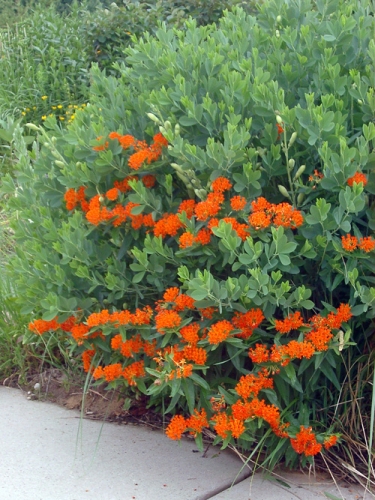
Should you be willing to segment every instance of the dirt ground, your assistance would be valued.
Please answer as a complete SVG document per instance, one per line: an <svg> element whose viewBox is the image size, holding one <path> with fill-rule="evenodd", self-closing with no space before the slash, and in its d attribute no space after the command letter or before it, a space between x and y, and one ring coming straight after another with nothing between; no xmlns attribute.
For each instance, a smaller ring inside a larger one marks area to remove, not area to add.
<svg viewBox="0 0 375 500"><path fill-rule="evenodd" d="M145 396L128 398L115 390L106 390L106 386L84 388L84 384L74 384L60 369L50 368L40 373L29 375L27 381L21 385L17 379L10 377L0 382L4 385L12 387L17 387L26 393L28 399L33 400L49 401L71 410L81 410L83 418L121 423L141 424L160 429L164 427L168 422L164 421L161 415L154 412L147 408Z"/></svg>

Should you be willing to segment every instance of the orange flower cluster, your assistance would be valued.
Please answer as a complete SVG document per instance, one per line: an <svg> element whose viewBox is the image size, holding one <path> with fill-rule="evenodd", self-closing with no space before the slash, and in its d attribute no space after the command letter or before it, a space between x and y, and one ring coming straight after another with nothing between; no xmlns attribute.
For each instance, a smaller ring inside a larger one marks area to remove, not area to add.
<svg viewBox="0 0 375 500"><path fill-rule="evenodd" d="M75 324L76 320L76 316L70 316L68 319L60 323L57 321L57 317L52 320L48 321L41 319L34 320L33 322L30 322L28 326L29 330L33 332L38 335L42 335L48 331L55 331L60 329L66 332L71 332Z"/></svg>
<svg viewBox="0 0 375 500"><path fill-rule="evenodd" d="M208 342L211 344L218 344L224 341L229 337L231 333L234 328L233 324L227 320L222 320L212 324L208 332Z"/></svg>
<svg viewBox="0 0 375 500"><path fill-rule="evenodd" d="M127 381L129 385L136 385L135 379L145 376L144 365L144 360L140 361L137 361L123 368L121 364L119 363L110 364L104 367L100 366L96 367L93 372L93 378L97 380L103 378L104 378L106 382L111 382L118 379L122 377Z"/></svg>
<svg viewBox="0 0 375 500"><path fill-rule="evenodd" d="M301 426L299 431L296 435L296 439L290 439L291 444L293 448L296 452L300 454L304 453L306 457L307 456L313 456L319 453L322 449L322 445L317 442L315 434L312 431L311 427L306 428L306 427Z"/></svg>
<svg viewBox="0 0 375 500"><path fill-rule="evenodd" d="M303 319L300 312L298 311L293 314L290 314L288 317L283 320L276 320L275 323L275 328L278 332L283 334L288 333L290 333L290 331L295 330L304 325Z"/></svg>
<svg viewBox="0 0 375 500"><path fill-rule="evenodd" d="M349 234L341 237L342 245L343 249L349 252L353 252L358 248L362 250L367 253L372 252L375 248L375 239L371 237L366 237L358 238Z"/></svg>
<svg viewBox="0 0 375 500"><path fill-rule="evenodd" d="M354 183L358 183L356 184L362 183L365 187L367 183L367 179L366 175L361 172L357 172L351 177L347 180L347 184L351 187L353 187Z"/></svg>
<svg viewBox="0 0 375 500"><path fill-rule="evenodd" d="M278 227L279 226L288 227L295 229L303 224L303 217L300 211L296 210L288 203L272 204L262 197L261 197L251 203L252 212L248 218L250 226L257 230L266 228L273 224Z"/></svg>
<svg viewBox="0 0 375 500"><path fill-rule="evenodd" d="M127 310L119 311L111 313L107 310L103 310L98 313L92 313L87 319L86 324L90 327L94 327L107 324L111 322L115 328L121 325L149 325L154 312L152 310L148 305L142 309L136 309L136 313L132 313Z"/></svg>
<svg viewBox="0 0 375 500"><path fill-rule="evenodd" d="M231 197L230 202L231 208L236 211L240 211L244 209L247 203L246 199L242 196L238 196Z"/></svg>
<svg viewBox="0 0 375 500"><path fill-rule="evenodd" d="M331 435L333 436L326 437L323 444L324 448L328 450L331 447L336 445L338 439L336 435Z"/></svg>
<svg viewBox="0 0 375 500"><path fill-rule="evenodd" d="M206 200L197 203L194 209L194 213L198 221L206 221L208 218L216 216L220 210L223 202L224 202L224 196L221 192L216 191L208 194Z"/></svg>
<svg viewBox="0 0 375 500"><path fill-rule="evenodd" d="M86 373L89 373L92 361L92 360L95 354L95 350L93 349L89 349L91 350L87 350L83 351L82 356L81 354L83 364L83 368Z"/></svg>
<svg viewBox="0 0 375 500"><path fill-rule="evenodd" d="M272 390L273 386L273 380L269 376L266 371L260 371L257 375L251 374L246 375L241 377L237 385L235 386L235 390L239 396L246 400L251 397L257 397L260 391L267 388Z"/></svg>
<svg viewBox="0 0 375 500"><path fill-rule="evenodd" d="M171 310L161 309L155 318L155 322L156 328L159 333L164 334L166 329L174 329L178 328L181 322L181 317L175 310Z"/></svg>
<svg viewBox="0 0 375 500"><path fill-rule="evenodd" d="M209 229L203 228L198 231L196 236L189 232L186 232L181 235L179 239L179 247L182 249L188 248L192 246L196 243L203 245L209 244L211 240L211 236L212 232Z"/></svg>
<svg viewBox="0 0 375 500"><path fill-rule="evenodd" d="M136 170L140 169L144 163L149 164L159 159L162 153L163 147L167 146L168 142L160 132L153 136L153 142L150 146L144 141L140 141L129 135L124 135L122 136L116 132L111 132L108 137L113 140L118 140L123 149L126 150L132 147L135 152L129 157L128 162L129 168ZM106 147L108 147L108 143L106 143Z"/></svg>
<svg viewBox="0 0 375 500"><path fill-rule="evenodd" d="M254 329L258 327L265 318L263 312L259 308L250 310L245 313L235 312L234 316L232 319L232 323L235 328L241 330L241 333L235 335L240 338L246 339L250 337L253 333Z"/></svg>
<svg viewBox="0 0 375 500"><path fill-rule="evenodd" d="M79 203L82 209L85 213L89 207L85 198L85 187L81 186L77 191L72 188L68 189L64 195L64 202L65 200L67 210L74 210Z"/></svg>
<svg viewBox="0 0 375 500"><path fill-rule="evenodd" d="M184 225L176 214L166 214L163 218L156 222L153 230L156 237L161 236L163 239L167 236L176 236L180 229L184 228Z"/></svg>
<svg viewBox="0 0 375 500"><path fill-rule="evenodd" d="M231 189L232 188L232 184L229 179L228 179L224 177L219 177L212 181L211 188L212 188L213 192L220 193Z"/></svg>
<svg viewBox="0 0 375 500"><path fill-rule="evenodd" d="M225 413L217 413L213 418L215 432L223 439L227 439L229 432L233 437L237 439L244 433L246 429L244 424L242 420L237 419L233 416L229 416Z"/></svg>

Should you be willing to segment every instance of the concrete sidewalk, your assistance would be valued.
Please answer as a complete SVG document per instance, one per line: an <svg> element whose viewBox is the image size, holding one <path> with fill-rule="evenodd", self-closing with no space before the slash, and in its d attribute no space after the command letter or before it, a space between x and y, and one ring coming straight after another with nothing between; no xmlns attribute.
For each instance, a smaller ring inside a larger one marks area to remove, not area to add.
<svg viewBox="0 0 375 500"><path fill-rule="evenodd" d="M266 480L259 474L253 475L248 467L242 470L242 463L232 452L211 447L204 458L196 449L194 441L184 440L179 443L171 441L161 432L144 427L131 425L120 425L80 419L79 412L43 402L27 400L25 394L18 390L0 387L0 500L203 500L211 498L215 500L312 500L318 498L343 498L347 500L368 500L375 497L357 487L340 487L342 497L333 482L320 483L306 480L306 476L299 474L286 475L282 483ZM233 481L240 482L231 488Z"/></svg>

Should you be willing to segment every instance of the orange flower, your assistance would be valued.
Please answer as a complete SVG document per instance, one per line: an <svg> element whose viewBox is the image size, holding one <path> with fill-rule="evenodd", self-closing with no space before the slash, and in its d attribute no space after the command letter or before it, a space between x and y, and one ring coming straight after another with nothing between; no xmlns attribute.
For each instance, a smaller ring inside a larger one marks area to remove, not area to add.
<svg viewBox="0 0 375 500"><path fill-rule="evenodd" d="M174 302L180 291L178 287L171 287L166 290L163 296L163 300L166 302Z"/></svg>
<svg viewBox="0 0 375 500"><path fill-rule="evenodd" d="M145 162L151 163L147 160L149 160L149 153L148 149L142 149L134 153L129 157L128 161L128 165L130 169L136 170L140 169Z"/></svg>
<svg viewBox="0 0 375 500"><path fill-rule="evenodd" d="M38 335L41 335L46 332L50 330L54 331L55 330L59 328L59 324L55 319L48 321L44 321L46 320L38 319L40 320L36 320L33 322L29 323L28 328L33 332Z"/></svg>
<svg viewBox="0 0 375 500"><path fill-rule="evenodd" d="M186 212L186 216L190 219L194 214L194 209L196 205L196 204L195 200L191 199L189 199L181 202L178 209L178 213Z"/></svg>
<svg viewBox="0 0 375 500"><path fill-rule="evenodd" d="M78 344L82 344L84 340L88 339L88 333L90 329L90 327L86 325L82 324L78 324L73 326L71 330L71 334L73 338Z"/></svg>
<svg viewBox="0 0 375 500"><path fill-rule="evenodd" d="M101 378L105 378L106 382L110 382L117 379L118 378L122 375L122 367L120 363L114 363L116 364L111 364L104 367L104 368L100 366L95 369L93 373L93 378L97 379Z"/></svg>
<svg viewBox="0 0 375 500"><path fill-rule="evenodd" d="M356 184L362 183L365 187L367 183L367 179L366 175L360 172L357 172L351 177L347 180L347 184L351 187L353 187L354 183L358 183Z"/></svg>
<svg viewBox="0 0 375 500"><path fill-rule="evenodd" d="M174 310L177 311L182 311L185 309L191 309L191 310L195 309L195 300L191 297L185 294L180 294L176 297L175 301L175 305Z"/></svg>
<svg viewBox="0 0 375 500"><path fill-rule="evenodd" d="M169 424L166 429L166 434L170 439L175 440L180 440L187 427L187 422L183 416L179 415L174 415L176 416L173 416Z"/></svg>
<svg viewBox="0 0 375 500"><path fill-rule="evenodd" d="M196 216L198 220L203 221L207 220L210 217L216 216L219 211L224 200L224 198L221 192L212 192L214 193L209 193L205 201L202 201L196 204L194 211Z"/></svg>
<svg viewBox="0 0 375 500"><path fill-rule="evenodd" d="M313 456L321 451L322 445L317 442L315 435L312 431L311 427L306 428L300 425L300 431L296 434L296 438L290 440L292 446L295 451L300 454L304 453L306 457L307 456Z"/></svg>
<svg viewBox="0 0 375 500"><path fill-rule="evenodd" d="M170 310L162 310L155 316L155 322L156 328L159 333L163 334L165 329L173 329L178 327L181 323L181 319L178 313L174 311Z"/></svg>
<svg viewBox="0 0 375 500"><path fill-rule="evenodd" d="M288 355L292 359L303 359L301 358L310 359L314 355L315 351L314 345L312 343L304 341L305 342L299 342L295 340L291 340L290 342L283 347L283 353Z"/></svg>
<svg viewBox="0 0 375 500"><path fill-rule="evenodd" d="M219 177L212 181L212 182L211 186L213 191L221 193L232 188L232 183L227 178L223 177Z"/></svg>
<svg viewBox="0 0 375 500"><path fill-rule="evenodd" d="M244 399L248 399L250 396L257 397L259 393L262 389L269 388L273 389L273 380L270 378L262 374L262 372L258 372L258 375L250 374L241 377L239 381L235 387L235 391Z"/></svg>
<svg viewBox="0 0 375 500"><path fill-rule="evenodd" d="M276 124L278 134L277 138L279 139L281 135L284 131L284 129L281 124L277 123Z"/></svg>
<svg viewBox="0 0 375 500"><path fill-rule="evenodd" d="M235 196L230 199L231 208L236 211L239 211L244 209L246 205L247 201L246 200L243 196L241 196L237 195L239 196Z"/></svg>
<svg viewBox="0 0 375 500"><path fill-rule="evenodd" d="M226 320L222 320L217 322L212 325L208 333L208 340L210 344L218 344L224 341L229 337L231 332L234 328L231 322Z"/></svg>
<svg viewBox="0 0 375 500"><path fill-rule="evenodd" d="M317 351L324 351L328 350L328 345L329 341L333 338L333 335L328 327L320 327L312 331L306 335L305 339L313 344Z"/></svg>
<svg viewBox="0 0 375 500"><path fill-rule="evenodd" d="M199 230L194 240L196 242L201 244L202 245L206 245L210 243L211 239L211 234L212 234L210 230L205 228L203 228Z"/></svg>
<svg viewBox="0 0 375 500"><path fill-rule="evenodd" d="M183 351L184 353L185 358L191 361L192 361L197 365L205 365L207 358L207 353L204 348L199 348L195 346L186 346Z"/></svg>
<svg viewBox="0 0 375 500"><path fill-rule="evenodd" d="M180 220L176 214L167 214L165 217L157 222L154 227L154 234L156 237L160 236L164 237L169 236L175 236L180 229L184 227L183 223Z"/></svg>
<svg viewBox="0 0 375 500"><path fill-rule="evenodd" d="M144 364L144 360L140 360L133 363L129 365L123 369L121 374L123 378L125 378L130 386L136 386L135 378L140 378L145 376Z"/></svg>
<svg viewBox="0 0 375 500"><path fill-rule="evenodd" d="M238 439L245 431L246 430L243 421L237 419L233 417L230 417L228 423L228 429L231 433L234 438Z"/></svg>
<svg viewBox="0 0 375 500"><path fill-rule="evenodd" d="M184 341L190 344L196 344L199 340L198 331L199 333L200 327L198 323L189 323L191 324L185 326L180 329L180 334Z"/></svg>
<svg viewBox="0 0 375 500"><path fill-rule="evenodd" d="M336 445L338 439L336 435L333 435L326 438L325 439L323 444L324 448L328 450L330 448L335 445Z"/></svg>
<svg viewBox="0 0 375 500"><path fill-rule="evenodd" d="M269 361L269 351L267 347L265 345L257 343L254 349L249 349L249 353L248 354L253 363L258 363L256 364L267 362Z"/></svg>
<svg viewBox="0 0 375 500"><path fill-rule="evenodd" d="M153 136L153 140L154 142L162 147L166 147L168 146L168 142L166 138L159 132Z"/></svg>
<svg viewBox="0 0 375 500"><path fill-rule="evenodd" d="M261 211L258 211L253 213L248 217L249 224L256 230L267 228L271 225L271 217L265 213Z"/></svg>
<svg viewBox="0 0 375 500"><path fill-rule="evenodd" d="M254 329L258 327L265 318L262 311L258 308L259 309L252 309L244 313L235 312L235 314L232 320L234 327L241 330L241 333L237 334L238 337L246 339L250 337L253 333Z"/></svg>
<svg viewBox="0 0 375 500"><path fill-rule="evenodd" d="M367 253L368 253L374 250L375 246L375 241L373 238L369 237L362 237L364 238L360 238L358 246L359 246L359 248Z"/></svg>
<svg viewBox="0 0 375 500"><path fill-rule="evenodd" d="M291 314L286 318L283 320L276 320L275 323L275 328L277 332L284 334L284 333L288 333L292 330L295 330L304 325L303 319L300 312L298 311L293 314Z"/></svg>
<svg viewBox="0 0 375 500"><path fill-rule="evenodd" d="M120 181L116 180L114 182L114 187L118 189L120 191L124 193L131 190L131 188L129 185L129 181L134 180L138 180L138 176L128 176Z"/></svg>
<svg viewBox="0 0 375 500"><path fill-rule="evenodd" d="M136 140L132 135L123 135L118 139L121 145L121 147L125 150L129 148L130 147L134 147L137 141Z"/></svg>
<svg viewBox="0 0 375 500"><path fill-rule="evenodd" d="M349 234L346 235L341 237L342 245L343 249L349 252L355 251L358 245L358 242L356 237Z"/></svg>
<svg viewBox="0 0 375 500"><path fill-rule="evenodd" d="M179 247L182 249L188 248L192 246L193 246L194 242L195 239L193 234L189 232L186 232L182 234L179 239Z"/></svg>
<svg viewBox="0 0 375 500"><path fill-rule="evenodd" d="M214 425L214 429L219 436L223 438L221 439L226 439L228 435L229 429L229 425L228 416L224 413L217 413L213 418Z"/></svg>
<svg viewBox="0 0 375 500"><path fill-rule="evenodd" d="M154 186L156 182L156 177L153 175L149 174L142 177L142 181L145 186L145 187L150 188L154 187Z"/></svg>
<svg viewBox="0 0 375 500"><path fill-rule="evenodd" d="M91 350L87 350L83 352L81 356L82 358L83 364L83 368L86 373L89 372L91 364L92 358L93 358L95 354L95 350L93 349Z"/></svg>
<svg viewBox="0 0 375 500"><path fill-rule="evenodd" d="M72 210L76 207L77 203L77 195L75 189L71 188L69 189L68 189L64 195L64 199L66 203L66 206L67 210Z"/></svg>
<svg viewBox="0 0 375 500"><path fill-rule="evenodd" d="M116 188L112 188L106 192L106 196L110 201L114 201L118 198L119 194L119 190Z"/></svg>
<svg viewBox="0 0 375 500"><path fill-rule="evenodd" d="M194 409L194 414L189 417L186 421L186 427L190 429L191 429L190 433L196 435L199 433L201 433L203 428L208 427L209 423L207 417L207 415L205 409L202 409L200 412L196 409Z"/></svg>

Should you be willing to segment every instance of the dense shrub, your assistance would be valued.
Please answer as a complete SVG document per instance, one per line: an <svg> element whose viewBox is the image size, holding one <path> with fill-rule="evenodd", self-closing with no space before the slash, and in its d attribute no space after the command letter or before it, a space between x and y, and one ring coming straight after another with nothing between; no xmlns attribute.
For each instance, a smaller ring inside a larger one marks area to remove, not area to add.
<svg viewBox="0 0 375 500"><path fill-rule="evenodd" d="M374 217L374 78L375 48L370 3L338 0L315 2L266 2L253 17L239 8L226 13L217 25L199 27L191 19L182 31L159 27L154 36L147 34L126 50L126 62L115 66L121 78L107 77L94 67L89 104L65 131L50 117L43 128L36 126L40 138L28 155L19 131L15 131L19 152L18 179L4 182L4 192L16 194L12 204L20 213L15 229L18 240L17 255L12 262L24 313L34 316L30 328L33 333L54 336L82 355L84 369L96 379L149 394L150 404L176 413L166 431L174 440L189 429L200 442L202 428L211 424L225 445L235 440L243 449L259 441L273 464L283 456L292 464L300 453L309 458L336 443L329 407L338 402L343 376L342 358L350 348L368 352L375 298L373 283Z"/></svg>

